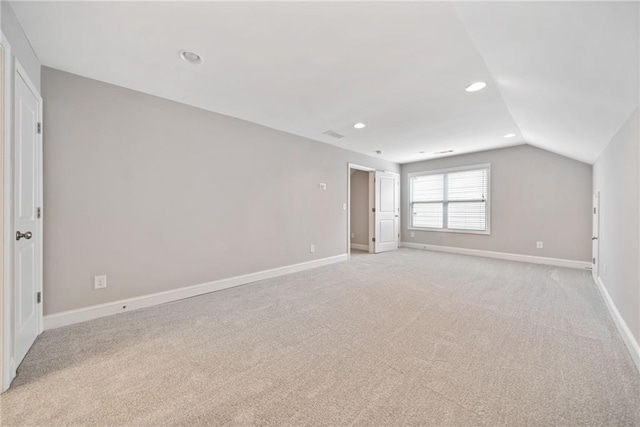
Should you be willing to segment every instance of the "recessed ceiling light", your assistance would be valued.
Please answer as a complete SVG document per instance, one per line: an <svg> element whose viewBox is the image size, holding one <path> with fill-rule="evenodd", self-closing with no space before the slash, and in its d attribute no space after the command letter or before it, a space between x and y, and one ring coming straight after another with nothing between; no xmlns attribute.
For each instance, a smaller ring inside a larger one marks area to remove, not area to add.
<svg viewBox="0 0 640 427"><path fill-rule="evenodd" d="M420 151L419 154L424 154L425 152L424 151Z"/></svg>
<svg viewBox="0 0 640 427"><path fill-rule="evenodd" d="M516 134L514 133L510 133L506 134L502 137L507 138L512 138L516 136Z"/></svg>
<svg viewBox="0 0 640 427"><path fill-rule="evenodd" d="M465 91L466 90L468 92L475 92L481 90L485 88L487 84L484 82L478 81L480 82L475 82L466 87Z"/></svg>
<svg viewBox="0 0 640 427"><path fill-rule="evenodd" d="M381 150L377 150L374 152L379 155L383 153L383 151Z"/></svg>
<svg viewBox="0 0 640 427"><path fill-rule="evenodd" d="M203 58L199 55L191 51L183 50L179 52L179 56L185 61L192 64L202 64L203 62Z"/></svg>
<svg viewBox="0 0 640 427"><path fill-rule="evenodd" d="M365 127L366 125L363 123L358 122L360 123L356 123L352 126L356 129L361 129Z"/></svg>

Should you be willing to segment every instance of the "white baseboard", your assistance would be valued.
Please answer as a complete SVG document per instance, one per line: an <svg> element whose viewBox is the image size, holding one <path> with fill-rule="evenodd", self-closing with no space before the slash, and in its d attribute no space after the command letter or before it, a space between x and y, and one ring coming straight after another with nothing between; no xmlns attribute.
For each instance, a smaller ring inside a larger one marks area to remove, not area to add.
<svg viewBox="0 0 640 427"><path fill-rule="evenodd" d="M400 245L402 247L435 251L466 255L476 256L500 259L540 264L580 269L591 269L592 264L588 262L562 259L535 256L509 253L463 248L427 244L407 242L401 242Z"/></svg>
<svg viewBox="0 0 640 427"><path fill-rule="evenodd" d="M350 244L351 249L359 250L364 251L369 251L369 247L368 245L353 243Z"/></svg>
<svg viewBox="0 0 640 427"><path fill-rule="evenodd" d="M640 371L640 346L638 342L622 317L610 296L605 286L600 277L594 280L604 300L610 314L623 340L629 351L638 371Z"/></svg>
<svg viewBox="0 0 640 427"><path fill-rule="evenodd" d="M248 274L162 292L106 303L44 316L44 329L47 330L107 316L133 310L162 304L254 282L272 278L348 260L348 253L335 256Z"/></svg>

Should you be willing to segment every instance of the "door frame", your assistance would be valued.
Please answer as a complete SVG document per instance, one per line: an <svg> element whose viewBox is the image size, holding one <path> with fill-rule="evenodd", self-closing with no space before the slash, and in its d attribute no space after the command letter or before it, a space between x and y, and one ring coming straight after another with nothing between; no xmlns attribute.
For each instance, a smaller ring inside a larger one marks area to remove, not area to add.
<svg viewBox="0 0 640 427"><path fill-rule="evenodd" d="M593 194L592 209L592 258L596 260L592 264L592 273L593 277L597 280L600 276L600 214L600 191L597 191ZM593 232L597 230L597 233L593 233ZM594 243L594 237L596 241ZM594 245L596 249L594 250Z"/></svg>
<svg viewBox="0 0 640 427"><path fill-rule="evenodd" d="M368 229L368 252L373 253L374 249L372 240L374 236L373 208L374 204L374 195L373 178L372 176L375 171L375 168L370 167L353 163L348 163L347 166L347 252L350 258L351 256L351 169L367 172L369 172L369 179L368 192L369 190L368 205L369 220Z"/></svg>
<svg viewBox="0 0 640 427"><path fill-rule="evenodd" d="M3 246L2 315L0 320L2 324L2 375L1 392L6 391L15 377L17 368L14 357L15 351L15 328L14 315L15 311L14 257L14 241L11 237L14 232L14 220L13 216L14 200L13 184L14 160L13 152L14 144L14 88L16 76L19 75L24 81L31 92L35 95L39 102L38 121L43 124L43 100L39 90L35 86L18 59L13 56L10 44L3 33L1 34L4 51L3 107L4 118L3 141L2 145L4 174L2 190L3 204ZM41 217L36 231L40 236L38 252L40 267L38 274L39 280L39 291L43 292L43 222ZM43 162L42 153L43 133L39 134L40 165L40 175L38 181L40 188L38 205L43 210ZM38 308L38 333L43 333L43 303L39 303Z"/></svg>
<svg viewBox="0 0 640 427"><path fill-rule="evenodd" d="M10 157L11 148L12 108L12 79L13 75L12 52L11 46L4 34L0 32L3 49L2 101L3 126L2 133L2 164L3 168L2 185L3 210L2 215L2 232L3 236L2 249L2 303L0 321L2 325L1 356L2 381L0 385L0 390L3 392L8 389L11 381L15 375L15 369L12 358L12 325L11 308L12 295L10 286L12 269L11 244L8 238L11 230L12 202L11 204L12 172Z"/></svg>

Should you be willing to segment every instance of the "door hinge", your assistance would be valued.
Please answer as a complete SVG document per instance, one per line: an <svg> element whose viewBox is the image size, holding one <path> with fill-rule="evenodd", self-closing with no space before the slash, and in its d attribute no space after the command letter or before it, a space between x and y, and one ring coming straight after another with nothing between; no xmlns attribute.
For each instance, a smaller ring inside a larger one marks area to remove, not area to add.
<svg viewBox="0 0 640 427"><path fill-rule="evenodd" d="M596 214L596 209L594 206L593 211L593 213Z"/></svg>
<svg viewBox="0 0 640 427"><path fill-rule="evenodd" d="M372 212L376 213L375 212L375 208L372 208Z"/></svg>
<svg viewBox="0 0 640 427"><path fill-rule="evenodd" d="M596 260L595 256L593 259L592 257L592 262L595 266Z"/></svg>
<svg viewBox="0 0 640 427"><path fill-rule="evenodd" d="M376 243L375 242L376 240L375 241L375 236L373 239L372 237L372 242Z"/></svg>
<svg viewBox="0 0 640 427"><path fill-rule="evenodd" d="M37 133L40 134L42 133L42 126L41 122L38 122L37 125Z"/></svg>
<svg viewBox="0 0 640 427"><path fill-rule="evenodd" d="M37 218L41 218L41 208L39 207L37 207L37 211L36 212Z"/></svg>
<svg viewBox="0 0 640 427"><path fill-rule="evenodd" d="M37 292L37 302L38 304L41 303L42 297L41 292Z"/></svg>

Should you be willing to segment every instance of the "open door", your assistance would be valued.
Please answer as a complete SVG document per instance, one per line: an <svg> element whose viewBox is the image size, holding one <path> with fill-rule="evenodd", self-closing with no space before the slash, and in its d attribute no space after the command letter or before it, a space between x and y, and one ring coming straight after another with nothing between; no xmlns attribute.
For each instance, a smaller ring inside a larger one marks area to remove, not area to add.
<svg viewBox="0 0 640 427"><path fill-rule="evenodd" d="M374 244L374 251L377 253L394 250L398 249L399 241L399 175L394 173L377 171L375 173L375 198L374 224L375 229Z"/></svg>
<svg viewBox="0 0 640 427"><path fill-rule="evenodd" d="M17 66L14 84L14 196L13 211L15 228L11 237L14 243L14 341L14 364L18 366L42 330L42 230L41 217L42 195L42 153L41 116L42 100L21 67Z"/></svg>

